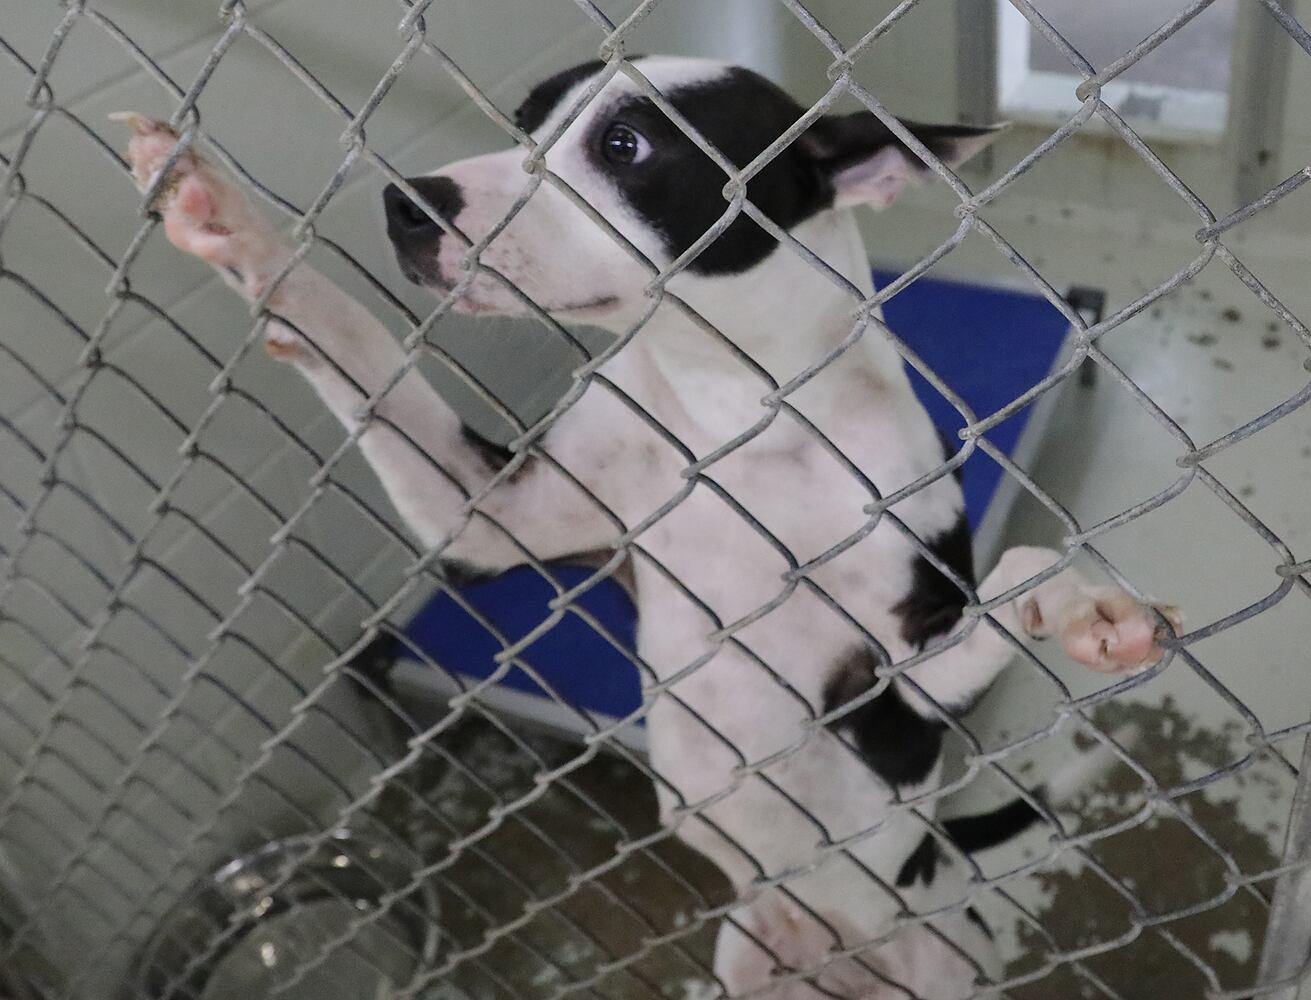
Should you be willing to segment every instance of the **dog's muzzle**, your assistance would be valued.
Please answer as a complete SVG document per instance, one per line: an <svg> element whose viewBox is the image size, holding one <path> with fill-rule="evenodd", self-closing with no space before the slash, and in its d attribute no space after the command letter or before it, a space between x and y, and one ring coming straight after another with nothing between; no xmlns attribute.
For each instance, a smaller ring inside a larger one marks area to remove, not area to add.
<svg viewBox="0 0 1311 1000"><path fill-rule="evenodd" d="M420 177L407 180L407 184L421 197L427 208L415 202L395 185L388 185L383 193L388 235L393 245L401 270L408 279L422 285L440 284L443 280L439 272L438 253L443 230L433 216L452 223L465 204L458 183L446 177Z"/></svg>

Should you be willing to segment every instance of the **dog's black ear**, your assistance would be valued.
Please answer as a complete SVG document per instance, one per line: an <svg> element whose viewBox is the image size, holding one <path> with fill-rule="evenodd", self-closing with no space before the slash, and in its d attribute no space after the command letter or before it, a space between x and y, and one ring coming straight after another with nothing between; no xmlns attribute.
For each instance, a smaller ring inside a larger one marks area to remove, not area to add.
<svg viewBox="0 0 1311 1000"><path fill-rule="evenodd" d="M832 182L838 207L865 203L881 210L891 204L910 182L928 175L929 168L872 113L864 111L845 115L828 115L816 121L798 140L799 148L816 163ZM902 120L902 124L931 152L950 168L961 164L990 144L1006 126L931 125Z"/></svg>

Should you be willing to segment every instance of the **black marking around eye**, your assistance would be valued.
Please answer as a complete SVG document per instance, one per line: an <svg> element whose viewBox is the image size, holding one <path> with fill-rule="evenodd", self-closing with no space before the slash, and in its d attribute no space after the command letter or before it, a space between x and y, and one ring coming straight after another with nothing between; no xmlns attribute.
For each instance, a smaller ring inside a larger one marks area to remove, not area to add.
<svg viewBox="0 0 1311 1000"><path fill-rule="evenodd" d="M925 718L909 705L894 682L868 702L831 723L832 728L851 734L862 759L887 783L894 786L918 784L927 778L939 759L945 726L941 721ZM825 685L822 710L827 713L868 691L876 682L874 655L862 648L840 663Z"/></svg>
<svg viewBox="0 0 1311 1000"><path fill-rule="evenodd" d="M632 98L600 121L590 144L596 169L606 175L620 190L628 204L661 235L672 258L678 256L705 234L730 206L721 193L728 177L721 168L646 98ZM735 66L714 79L666 90L668 100L713 147L739 168L747 165L800 117L804 109L781 89L752 71ZM833 187L828 177L795 143L782 151L748 182L748 196L753 205L785 231L833 204ZM777 240L744 214L739 214L723 233L689 265L689 272L706 275L742 273L765 259L777 247ZM600 158L599 141L604 129L618 120L646 136L654 151L643 163L617 167Z"/></svg>
<svg viewBox="0 0 1311 1000"><path fill-rule="evenodd" d="M600 60L593 60L563 71L541 82L533 88L514 114L516 124L525 131L531 133L541 126L555 109L564 95L578 83L594 75L605 67L605 63Z"/></svg>
<svg viewBox="0 0 1311 1000"><path fill-rule="evenodd" d="M959 620L968 599L961 589L922 555L917 554L912 567L912 583L909 591L891 610L902 619L900 636L915 648L921 648L932 639L948 632ZM927 548L943 563L969 584L974 584L972 544L966 515L961 511L951 528L926 541Z"/></svg>

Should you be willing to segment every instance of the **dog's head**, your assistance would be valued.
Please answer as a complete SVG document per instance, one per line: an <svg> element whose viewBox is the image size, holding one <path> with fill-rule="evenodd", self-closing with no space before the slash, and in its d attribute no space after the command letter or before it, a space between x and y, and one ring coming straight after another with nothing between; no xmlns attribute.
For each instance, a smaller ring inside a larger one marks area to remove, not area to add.
<svg viewBox="0 0 1311 1000"><path fill-rule="evenodd" d="M547 150L545 166L656 265L667 265L699 240L727 211L725 171L624 74L613 75ZM541 184L479 256L482 263L500 273L542 307L567 319L600 320L640 307L648 274L593 220L550 180ZM872 113L821 117L749 180L746 194L753 205L786 231L831 208L862 204L886 208L926 167ZM384 192L388 232L404 274L418 283L446 292L462 277L466 247L443 231L432 216L443 218L476 243L493 231L529 186L522 148L463 160L409 182L428 204L419 207L393 185ZM779 88L751 70L720 63L673 57L640 57L633 63L696 132L737 168L747 165L801 117L804 109ZM777 250L778 241L747 215L741 214L686 267L693 280L748 274ZM517 124L539 142L554 133L605 68L596 61L562 72L535 87L516 112ZM995 129L903 123L944 163L957 165L990 142ZM479 274L458 305L463 311L522 314L525 306L493 276Z"/></svg>

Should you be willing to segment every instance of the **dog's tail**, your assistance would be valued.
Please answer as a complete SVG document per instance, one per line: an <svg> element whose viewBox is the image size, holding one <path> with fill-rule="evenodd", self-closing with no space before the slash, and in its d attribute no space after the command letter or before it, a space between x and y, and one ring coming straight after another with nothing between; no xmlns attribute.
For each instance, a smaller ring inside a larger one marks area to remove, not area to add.
<svg viewBox="0 0 1311 1000"><path fill-rule="evenodd" d="M971 853L999 846L1017 836L1043 820L1043 814L1021 796L990 811L944 819L942 825L954 844L964 852ZM1076 754L1047 780L1032 790L1032 796L1053 808L1068 802L1081 792L1088 790L1121 759L1109 745L1099 742L1094 748ZM1136 733L1121 732L1116 734L1116 741L1126 747L1134 744Z"/></svg>
<svg viewBox="0 0 1311 1000"><path fill-rule="evenodd" d="M962 852L970 854L1000 846L1045 820L1044 814L1024 797L1017 797L992 810L942 819L940 824L954 846ZM1096 747L1075 755L1046 781L1032 789L1031 796L1050 807L1057 807L1071 800L1080 792L1088 790L1121 759L1109 745L1099 742ZM930 883L933 878L940 849L934 836L928 833L903 865L896 880L897 886L908 886L918 880ZM1113 734L1117 743L1126 749L1136 742L1137 731L1122 731Z"/></svg>

